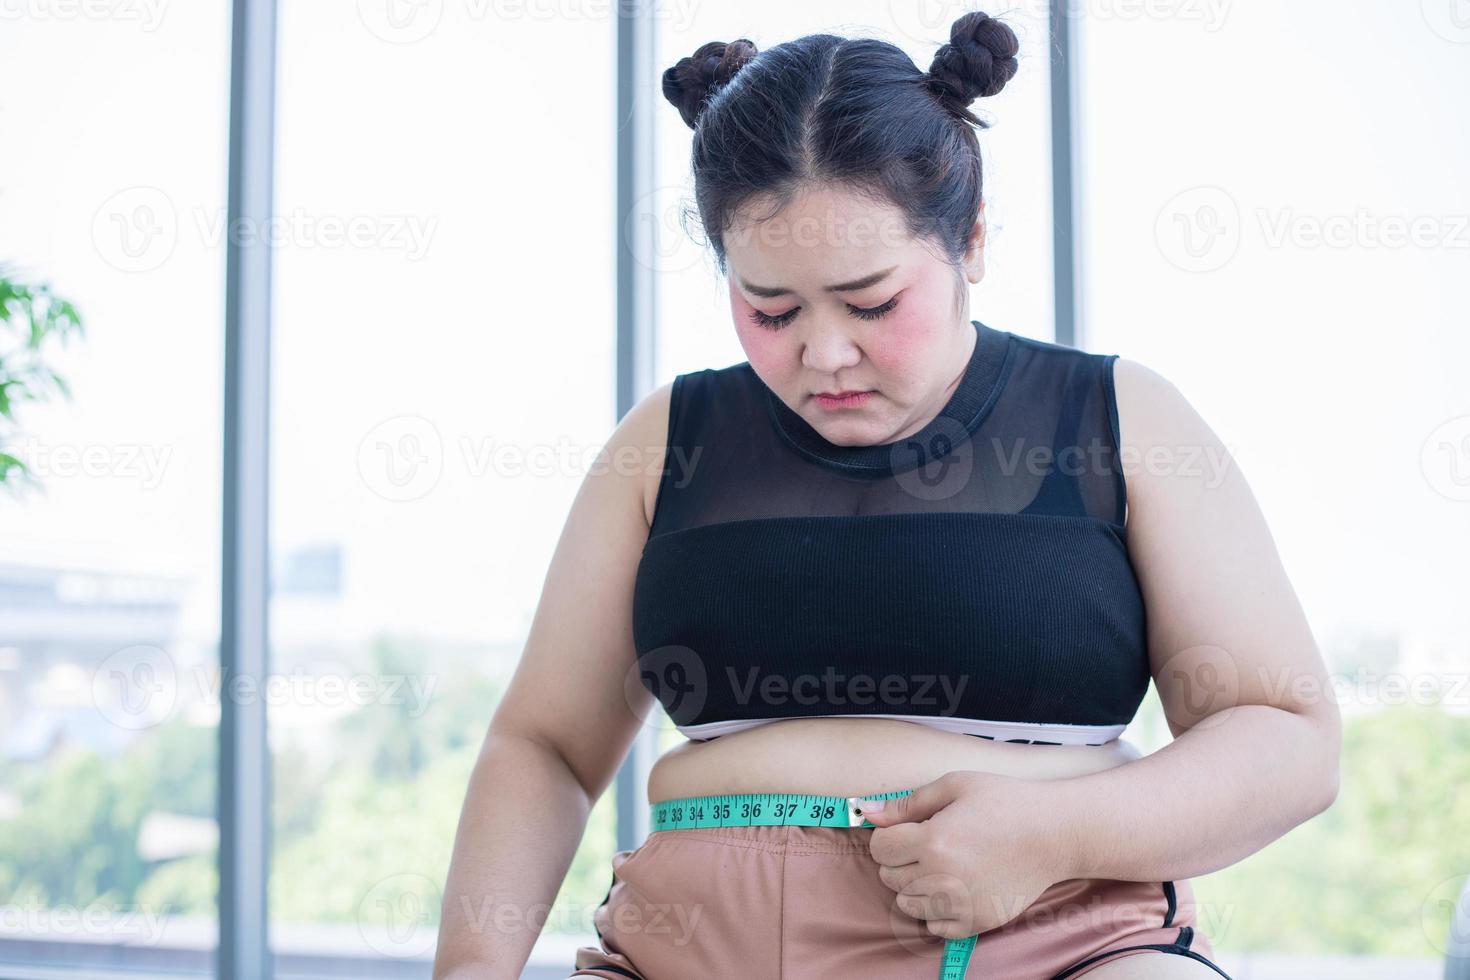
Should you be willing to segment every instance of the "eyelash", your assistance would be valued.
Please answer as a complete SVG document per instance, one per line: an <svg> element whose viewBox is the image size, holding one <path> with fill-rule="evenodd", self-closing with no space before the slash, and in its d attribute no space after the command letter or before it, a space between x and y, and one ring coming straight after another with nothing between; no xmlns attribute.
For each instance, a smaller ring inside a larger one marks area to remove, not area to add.
<svg viewBox="0 0 1470 980"><path fill-rule="evenodd" d="M801 308L795 306L793 309L774 317L757 310L751 310L751 318L757 325L778 331L790 322ZM899 298L895 296L878 307L870 308L848 307L850 314L862 320L874 320L884 316L895 308Z"/></svg>

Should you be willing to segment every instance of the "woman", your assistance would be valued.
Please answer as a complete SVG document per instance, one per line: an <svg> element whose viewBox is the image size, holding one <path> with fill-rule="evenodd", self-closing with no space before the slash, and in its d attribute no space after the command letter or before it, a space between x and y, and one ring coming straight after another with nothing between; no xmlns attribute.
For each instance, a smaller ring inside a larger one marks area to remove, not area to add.
<svg viewBox="0 0 1470 980"><path fill-rule="evenodd" d="M1247 484L1216 437L1173 385L1140 363L1022 338L969 319L968 286L982 279L985 223L974 98L998 93L1017 69L1015 34L981 12L960 17L927 74L887 42L811 35L758 54L749 41L707 44L665 73L664 92L694 131L693 165L700 218L728 282L734 325L748 361L680 376L629 411L606 446L611 464L586 478L555 553L523 659L494 718L469 789L447 884L436 977L517 977L537 934L530 910L553 901L593 805L610 783L655 696L689 740L656 761L647 791L660 820L692 799L731 793L869 797L860 826L722 825L656 830L641 847L614 855L612 888L594 916L602 945L578 950L575 977L935 978L952 943L977 934L966 977L1218 978L1187 879L1234 863L1328 806L1336 795L1339 722L1314 642ZM1153 678L1176 740L1146 759L1118 738Z"/></svg>

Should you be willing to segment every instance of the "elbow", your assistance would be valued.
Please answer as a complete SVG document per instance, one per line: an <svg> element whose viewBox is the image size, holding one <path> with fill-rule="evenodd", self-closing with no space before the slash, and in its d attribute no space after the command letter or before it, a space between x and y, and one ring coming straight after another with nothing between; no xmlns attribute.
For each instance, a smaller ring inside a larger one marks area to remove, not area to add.
<svg viewBox="0 0 1470 980"><path fill-rule="evenodd" d="M1311 808L1307 816L1313 817L1329 809L1337 799L1340 791L1341 747L1342 743L1340 713L1335 702L1329 701L1306 718L1311 724L1314 746L1317 751L1309 754L1319 760L1315 770L1316 778L1310 781L1314 791L1311 800Z"/></svg>
<svg viewBox="0 0 1470 980"><path fill-rule="evenodd" d="M1319 787L1315 803L1307 817L1315 817L1330 808L1337 800L1340 789L1339 757L1334 752L1321 777L1318 781Z"/></svg>

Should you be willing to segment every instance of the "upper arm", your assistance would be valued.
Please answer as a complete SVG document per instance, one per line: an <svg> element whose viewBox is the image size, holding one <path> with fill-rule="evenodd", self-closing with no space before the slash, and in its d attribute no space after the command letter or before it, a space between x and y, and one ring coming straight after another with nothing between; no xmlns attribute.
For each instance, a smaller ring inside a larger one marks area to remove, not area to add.
<svg viewBox="0 0 1470 980"><path fill-rule="evenodd" d="M1339 717L1322 658L1263 515L1240 467L1217 436L1174 385L1146 366L1120 357L1114 361L1114 379L1121 434L1121 450L1129 501L1126 524L1129 553L1145 602L1150 663L1165 713L1175 736L1216 712L1239 705L1269 705L1312 718L1335 738Z"/></svg>
<svg viewBox="0 0 1470 980"><path fill-rule="evenodd" d="M555 749L566 761L590 798L596 799L612 780L652 703L652 696L638 681L632 631L632 597L637 566L647 537L666 446L671 382L648 394L623 417L579 487L551 559L521 658L491 722L490 731L532 738Z"/></svg>

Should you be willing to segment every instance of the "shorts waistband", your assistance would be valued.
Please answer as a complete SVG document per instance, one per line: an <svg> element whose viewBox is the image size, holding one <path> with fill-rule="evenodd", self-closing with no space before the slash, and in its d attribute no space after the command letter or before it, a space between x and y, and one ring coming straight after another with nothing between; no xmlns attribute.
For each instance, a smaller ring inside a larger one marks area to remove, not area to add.
<svg viewBox="0 0 1470 980"><path fill-rule="evenodd" d="M756 825L745 826L666 829L649 835L648 841L680 839L704 840L722 845L778 853L868 854L870 837L875 827L814 827L794 825Z"/></svg>

